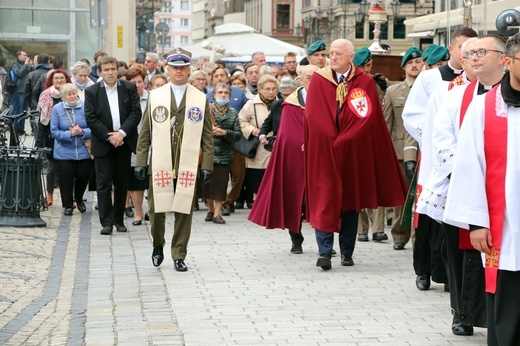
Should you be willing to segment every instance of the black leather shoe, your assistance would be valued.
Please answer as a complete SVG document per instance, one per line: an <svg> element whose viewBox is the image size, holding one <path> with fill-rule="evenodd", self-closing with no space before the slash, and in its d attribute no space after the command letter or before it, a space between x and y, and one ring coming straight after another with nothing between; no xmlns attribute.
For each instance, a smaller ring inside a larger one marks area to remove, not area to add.
<svg viewBox="0 0 520 346"><path fill-rule="evenodd" d="M177 259L175 260L174 261L174 267L176 271L184 272L188 271L188 268L185 263L183 259Z"/></svg>
<svg viewBox="0 0 520 346"><path fill-rule="evenodd" d="M160 266L164 259L163 249L165 245L165 241L163 240L162 244L153 248L152 259L153 266L156 267Z"/></svg>
<svg viewBox="0 0 520 346"><path fill-rule="evenodd" d="M395 250L404 250L405 246L405 244L403 243L394 243L393 248Z"/></svg>
<svg viewBox="0 0 520 346"><path fill-rule="evenodd" d="M233 204L232 203L229 207L229 208L232 214L233 213L235 212L235 208Z"/></svg>
<svg viewBox="0 0 520 346"><path fill-rule="evenodd" d="M387 226L391 227L393 222L393 218L389 218L386 223L387 225Z"/></svg>
<svg viewBox="0 0 520 346"><path fill-rule="evenodd" d="M430 277L427 275L418 275L416 279L416 285L418 289L424 291L429 289L430 287L431 282L430 281Z"/></svg>
<svg viewBox="0 0 520 346"><path fill-rule="evenodd" d="M116 231L119 232L127 232L127 227L124 225L117 225L116 223L115 228L116 226Z"/></svg>
<svg viewBox="0 0 520 346"><path fill-rule="evenodd" d="M347 256L343 255L341 257L341 265L344 266L352 266L354 265L354 261L353 261L352 257Z"/></svg>
<svg viewBox="0 0 520 346"><path fill-rule="evenodd" d="M224 206L221 210L221 215L225 216L229 216L231 213L230 207L226 206Z"/></svg>
<svg viewBox="0 0 520 346"><path fill-rule="evenodd" d="M235 204L235 209L244 209L244 202L242 201L236 201Z"/></svg>
<svg viewBox="0 0 520 346"><path fill-rule="evenodd" d="M363 242L368 242L369 240L369 238L367 234L359 234L358 237L358 241Z"/></svg>
<svg viewBox="0 0 520 346"><path fill-rule="evenodd" d="M73 209L71 208L66 208L64 211L64 215L69 216L71 216L73 213Z"/></svg>
<svg viewBox="0 0 520 346"><path fill-rule="evenodd" d="M383 232L375 232L377 233L373 233L372 241L377 241L379 242L384 240L388 240L388 235Z"/></svg>
<svg viewBox="0 0 520 346"><path fill-rule="evenodd" d="M250 201L252 202L247 202L246 204L248 209L252 209L254 202L255 201Z"/></svg>
<svg viewBox="0 0 520 346"><path fill-rule="evenodd" d="M452 331L454 335L463 336L469 336L474 334L474 329L472 325L467 325L460 323L453 323L452 326Z"/></svg>
<svg viewBox="0 0 520 346"><path fill-rule="evenodd" d="M337 254L337 253L333 248L331 251L331 257L335 257Z"/></svg>
<svg viewBox="0 0 520 346"><path fill-rule="evenodd" d="M146 212L144 218L145 221L150 221L149 215L148 212Z"/></svg>
<svg viewBox="0 0 520 346"><path fill-rule="evenodd" d="M82 200L78 201L76 201L77 209L82 213L84 213L86 211L86 207L84 201Z"/></svg>
<svg viewBox="0 0 520 346"><path fill-rule="evenodd" d="M329 257L325 256L319 256L318 260L317 261L316 266L320 267L324 270L330 270L332 266L331 265L331 260Z"/></svg>
<svg viewBox="0 0 520 346"><path fill-rule="evenodd" d="M104 235L108 235L112 234L112 226L104 226L100 232L100 234Z"/></svg>
<svg viewBox="0 0 520 346"><path fill-rule="evenodd" d="M210 212L208 212L206 218L205 216L205 221L208 222L212 222L214 217L214 213Z"/></svg>
<svg viewBox="0 0 520 346"><path fill-rule="evenodd" d="M134 217L134 213L131 207L126 207L125 210L125 214L128 218L132 218Z"/></svg>
<svg viewBox="0 0 520 346"><path fill-rule="evenodd" d="M290 252L293 254L302 254L303 252L302 248L302 244L299 244L293 243Z"/></svg>
<svg viewBox="0 0 520 346"><path fill-rule="evenodd" d="M142 225L142 220L134 220L133 222L132 220L132 225L137 226Z"/></svg>

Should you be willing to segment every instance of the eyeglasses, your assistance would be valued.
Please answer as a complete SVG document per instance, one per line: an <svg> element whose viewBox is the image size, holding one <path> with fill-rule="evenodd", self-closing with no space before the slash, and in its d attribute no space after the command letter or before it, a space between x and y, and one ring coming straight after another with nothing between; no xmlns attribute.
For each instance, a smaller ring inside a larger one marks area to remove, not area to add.
<svg viewBox="0 0 520 346"><path fill-rule="evenodd" d="M277 92L278 90L278 88L263 88L264 91L269 92Z"/></svg>
<svg viewBox="0 0 520 346"><path fill-rule="evenodd" d="M195 78L195 80L201 82L202 81L206 81L206 79L204 78Z"/></svg>
<svg viewBox="0 0 520 346"><path fill-rule="evenodd" d="M65 80L66 78L62 76L55 76L54 75L53 80Z"/></svg>
<svg viewBox="0 0 520 346"><path fill-rule="evenodd" d="M512 61L516 60L520 60L520 57L509 57L509 58L514 60Z"/></svg>
<svg viewBox="0 0 520 346"><path fill-rule="evenodd" d="M476 57L484 57L487 53L488 52L496 52L500 54L505 54L501 51L490 49L486 49L482 48L482 49L475 50L471 50L466 52L465 57L469 59L475 54L478 56Z"/></svg>
<svg viewBox="0 0 520 346"><path fill-rule="evenodd" d="M296 64L296 61L288 61L284 63L288 65L289 64Z"/></svg>
<svg viewBox="0 0 520 346"><path fill-rule="evenodd" d="M147 60L143 61L146 63L155 62L153 60Z"/></svg>

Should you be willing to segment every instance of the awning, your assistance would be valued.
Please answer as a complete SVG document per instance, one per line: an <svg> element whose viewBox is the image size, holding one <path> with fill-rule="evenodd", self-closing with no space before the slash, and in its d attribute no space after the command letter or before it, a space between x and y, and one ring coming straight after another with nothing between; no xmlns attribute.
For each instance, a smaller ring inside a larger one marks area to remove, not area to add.
<svg viewBox="0 0 520 346"><path fill-rule="evenodd" d="M407 34L407 37L410 38L433 38L435 35L435 30L430 30L432 31L415 32Z"/></svg>

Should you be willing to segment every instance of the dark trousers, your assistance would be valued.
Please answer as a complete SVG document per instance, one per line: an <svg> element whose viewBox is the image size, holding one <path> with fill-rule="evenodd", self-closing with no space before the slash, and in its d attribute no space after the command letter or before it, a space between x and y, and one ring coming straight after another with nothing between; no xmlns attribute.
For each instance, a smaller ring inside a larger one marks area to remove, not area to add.
<svg viewBox="0 0 520 346"><path fill-rule="evenodd" d="M462 324L482 327L486 327L485 284L484 271L480 252L476 250L463 250L459 248L459 228L444 223L442 226L445 236L450 292L450 300L452 312L456 320Z"/></svg>
<svg viewBox="0 0 520 346"><path fill-rule="evenodd" d="M448 279L445 265L443 260L446 256L445 239L442 229L441 224L426 215L421 214L419 217L419 224L415 232L416 240L415 238L413 257L413 264L416 275L427 275L432 277L432 280L438 283L448 283Z"/></svg>
<svg viewBox="0 0 520 346"><path fill-rule="evenodd" d="M520 341L520 301L519 297L520 287L520 272L516 272L499 270L498 275L496 294L486 293L488 325L488 345L493 346L503 346L518 345Z"/></svg>
<svg viewBox="0 0 520 346"><path fill-rule="evenodd" d="M102 226L123 225L125 204L129 178L131 150L125 145L115 148L111 148L108 154L102 157L95 157L96 184L98 200L98 208L100 220ZM113 203L111 198L112 184L114 188L114 198Z"/></svg>
<svg viewBox="0 0 520 346"><path fill-rule="evenodd" d="M18 93L14 93L11 97L12 108L9 115L17 115L28 109L28 106L26 102L24 97L23 92L16 92ZM24 130L25 122L25 118L21 118L16 121L15 125L15 129L19 132L23 131Z"/></svg>
<svg viewBox="0 0 520 346"><path fill-rule="evenodd" d="M357 231L359 213L354 210L342 212L341 219L341 223L339 235L339 242L341 254L343 256L352 257L355 246ZM320 256L326 256L330 258L334 240L334 233L323 232L316 229L315 232Z"/></svg>
<svg viewBox="0 0 520 346"><path fill-rule="evenodd" d="M88 159L84 160L59 160L59 180L62 204L63 208L72 208L74 200L81 201L88 183L89 178L93 163L92 159Z"/></svg>

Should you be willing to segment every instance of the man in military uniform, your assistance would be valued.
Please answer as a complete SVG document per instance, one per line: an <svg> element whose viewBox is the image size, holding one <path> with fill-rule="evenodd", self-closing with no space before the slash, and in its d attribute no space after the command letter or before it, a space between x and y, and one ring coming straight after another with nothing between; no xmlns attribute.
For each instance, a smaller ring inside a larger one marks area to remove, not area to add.
<svg viewBox="0 0 520 346"><path fill-rule="evenodd" d="M327 58L326 45L323 40L318 40L310 45L307 50L307 58L310 64L323 68L326 64Z"/></svg>
<svg viewBox="0 0 520 346"><path fill-rule="evenodd" d="M408 133L403 126L402 113L407 98L414 81L421 71L423 63L421 56L421 51L416 47L411 47L404 54L401 64L406 76L405 80L395 85L390 86L385 95L383 106L383 111L399 162L409 185L414 172L414 170L405 168L405 162L417 162L418 148L417 142ZM394 217L391 232L394 243L393 248L396 250L403 250L411 235L411 228L401 229L401 222L403 210L403 205L394 207Z"/></svg>
<svg viewBox="0 0 520 346"><path fill-rule="evenodd" d="M201 178L203 184L209 182L212 176L214 151L211 119L207 97L201 92L189 84L191 53L177 47L167 55L168 72L171 82L157 89L150 94L143 118L137 146L137 155L135 171L137 178L144 179L147 165L150 177L149 194L149 213L153 243L152 264L157 267L164 260L163 249L165 242L165 213L171 211L175 212L175 224L171 247L171 254L176 271L188 271L184 260L187 254L187 245L190 237L194 199L195 182L197 175L199 149L202 148ZM149 148L152 148L149 160Z"/></svg>

